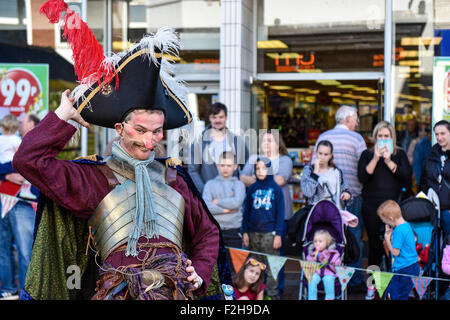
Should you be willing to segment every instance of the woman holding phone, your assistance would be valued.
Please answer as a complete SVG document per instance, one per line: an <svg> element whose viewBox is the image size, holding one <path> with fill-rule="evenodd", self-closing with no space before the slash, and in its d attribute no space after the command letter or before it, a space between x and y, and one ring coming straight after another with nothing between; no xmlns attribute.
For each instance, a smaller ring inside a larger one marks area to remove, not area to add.
<svg viewBox="0 0 450 320"><path fill-rule="evenodd" d="M381 121L375 126L372 137L375 142L373 149L366 149L361 155L358 165L358 178L363 185L362 194L363 200L362 213L363 219L368 235L368 264L380 266L382 261L383 249L382 241L384 233L384 225L377 213L377 209L381 203L387 200L399 201L403 188L407 187L411 184L412 169L409 163L406 152L402 149L396 146L396 134L394 128L389 122Z"/></svg>

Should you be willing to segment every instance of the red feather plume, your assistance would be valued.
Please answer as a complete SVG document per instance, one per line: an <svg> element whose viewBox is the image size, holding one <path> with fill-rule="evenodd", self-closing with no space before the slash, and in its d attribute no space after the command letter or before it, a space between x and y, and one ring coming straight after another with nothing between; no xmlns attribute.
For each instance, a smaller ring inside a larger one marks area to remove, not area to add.
<svg viewBox="0 0 450 320"><path fill-rule="evenodd" d="M116 74L114 66L102 63L105 58L102 47L98 42L94 35L86 23L81 19L80 15L71 10L63 0L49 0L41 6L40 13L45 15L52 23L56 23L61 19L64 21L64 30L63 37L66 38L73 52L74 68L79 81L90 85L95 81L101 82L102 81L110 82ZM118 87L118 76L116 79L116 90ZM64 16L61 18L62 12L65 12Z"/></svg>

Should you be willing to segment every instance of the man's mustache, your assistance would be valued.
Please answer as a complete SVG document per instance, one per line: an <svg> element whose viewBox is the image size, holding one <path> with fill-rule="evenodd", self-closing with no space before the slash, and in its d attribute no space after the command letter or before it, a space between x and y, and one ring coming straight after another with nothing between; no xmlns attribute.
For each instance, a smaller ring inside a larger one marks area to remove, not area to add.
<svg viewBox="0 0 450 320"><path fill-rule="evenodd" d="M150 149L148 149L145 145L145 144L138 140L130 140L131 143L136 146L141 148L145 148L149 150L153 151L154 147L154 143L153 142L153 147Z"/></svg>

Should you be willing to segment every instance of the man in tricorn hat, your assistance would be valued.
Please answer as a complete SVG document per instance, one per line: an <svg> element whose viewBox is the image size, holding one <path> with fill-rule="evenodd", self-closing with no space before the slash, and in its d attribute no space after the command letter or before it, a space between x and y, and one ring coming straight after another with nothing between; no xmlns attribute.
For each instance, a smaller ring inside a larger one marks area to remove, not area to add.
<svg viewBox="0 0 450 320"><path fill-rule="evenodd" d="M65 33L74 53L75 68L81 84L70 94L69 90L63 92L60 105L54 112L50 112L24 139L13 160L13 167L42 192L37 218L38 227L33 248L32 258L21 297L30 299L68 299L72 298L113 299L192 299L205 295L212 277L226 283L230 281L222 245L220 230L188 175L173 159L155 159L154 147L163 137L163 130L176 128L191 122L191 115L184 103L182 88L169 74L164 55L174 55L178 48L177 38L169 27L161 29L154 35L147 36L128 50L109 58L95 56L101 49L85 23L76 19L77 28L65 27ZM56 157L77 130L69 121L89 128L89 123L114 128L121 138L112 144L112 156L104 161L98 157L69 161L57 160ZM62 12L64 21L80 18L61 0L50 0L40 8L54 24L60 19Z"/></svg>

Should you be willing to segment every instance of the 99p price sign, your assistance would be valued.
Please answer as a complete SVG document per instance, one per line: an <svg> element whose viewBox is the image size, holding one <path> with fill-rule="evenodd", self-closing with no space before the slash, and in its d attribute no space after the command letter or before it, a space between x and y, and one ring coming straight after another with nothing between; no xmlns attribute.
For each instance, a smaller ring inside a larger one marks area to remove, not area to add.
<svg viewBox="0 0 450 320"><path fill-rule="evenodd" d="M12 114L17 117L24 113L34 113L41 117L48 112L48 65L38 64L0 64L0 118L7 114Z"/></svg>

